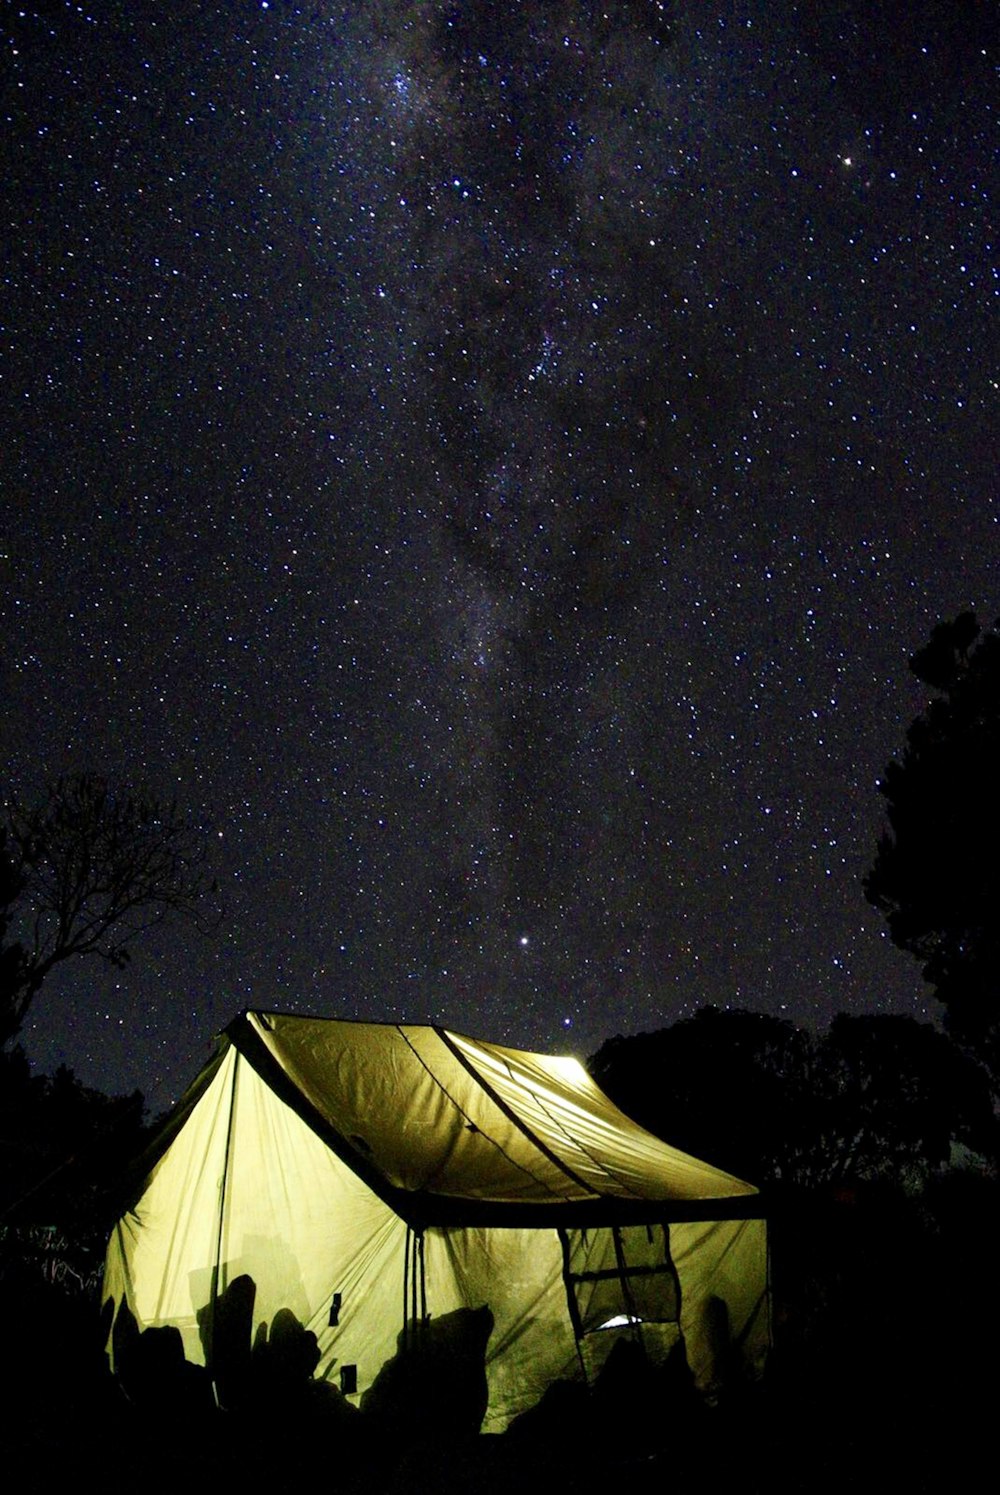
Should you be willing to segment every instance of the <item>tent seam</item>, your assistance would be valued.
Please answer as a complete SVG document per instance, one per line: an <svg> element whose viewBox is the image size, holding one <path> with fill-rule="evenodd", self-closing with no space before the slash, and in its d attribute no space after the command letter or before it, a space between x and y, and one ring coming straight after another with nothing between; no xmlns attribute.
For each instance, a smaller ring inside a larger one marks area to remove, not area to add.
<svg viewBox="0 0 1000 1495"><path fill-rule="evenodd" d="M449 1102L453 1105L469 1126L485 1138L506 1161L526 1175L531 1181L546 1190L554 1200L561 1202L561 1196L542 1178L537 1177L530 1169L509 1155L499 1142L480 1126L465 1110L430 1068L406 1035L401 1026L397 1026L398 1031L428 1075ZM436 1171L441 1173L444 1164Z"/></svg>
<svg viewBox="0 0 1000 1495"><path fill-rule="evenodd" d="M480 1083L496 1104L529 1141L564 1174L588 1194L596 1198L603 1198L601 1191L589 1184L547 1146L502 1098L452 1041L446 1030L435 1027L436 1031L446 1045L475 1079Z"/></svg>
<svg viewBox="0 0 1000 1495"><path fill-rule="evenodd" d="M534 1099L555 1127L571 1145L579 1150L603 1174L610 1180L618 1185L634 1198L642 1200L646 1197L630 1187L628 1183L615 1172L600 1162L588 1149L585 1145L572 1135L558 1116L553 1114L541 1095L536 1092L532 1092ZM507 1059L500 1059L511 1080L515 1085L519 1083Z"/></svg>

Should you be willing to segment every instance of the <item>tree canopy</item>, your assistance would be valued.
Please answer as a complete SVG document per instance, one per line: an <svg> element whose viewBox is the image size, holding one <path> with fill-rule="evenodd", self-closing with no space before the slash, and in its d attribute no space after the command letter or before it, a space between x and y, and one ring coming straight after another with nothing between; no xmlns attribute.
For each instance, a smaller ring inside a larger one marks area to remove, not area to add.
<svg viewBox="0 0 1000 1495"><path fill-rule="evenodd" d="M924 975L945 1007L948 1029L982 1055L996 1076L1000 1071L1000 784L1000 639L995 631L983 633L973 613L967 612L934 628L930 640L909 662L914 675L938 694L908 728L902 757L889 763L881 786L889 822L864 885L867 898L885 915L892 941L921 960Z"/></svg>
<svg viewBox="0 0 1000 1495"><path fill-rule="evenodd" d="M92 956L121 969L129 960L131 943L142 933L173 915L204 920L207 896L215 889L208 872L206 835L172 803L162 802L149 793L119 790L97 775L80 774L55 780L36 804L25 805L11 798L5 803L0 828L0 1046L10 1044L19 1032L31 1005L53 968L70 958Z"/></svg>
<svg viewBox="0 0 1000 1495"><path fill-rule="evenodd" d="M142 1094L110 1097L79 1083L72 1071L61 1065L52 1076L32 1075L25 1053L17 1047L0 1055L0 1226L0 1276L12 1257L30 1255L39 1259L50 1254L57 1237L62 1244L57 1256L78 1280L83 1276L98 1277L108 1231L121 1205L122 1181L145 1136ZM17 1233L13 1239L5 1234L10 1227Z"/></svg>

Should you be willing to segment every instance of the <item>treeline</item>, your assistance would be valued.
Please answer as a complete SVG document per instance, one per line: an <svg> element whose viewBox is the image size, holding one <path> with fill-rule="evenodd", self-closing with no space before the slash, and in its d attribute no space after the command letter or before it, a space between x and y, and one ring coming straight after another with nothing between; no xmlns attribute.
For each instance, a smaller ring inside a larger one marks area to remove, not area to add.
<svg viewBox="0 0 1000 1495"><path fill-rule="evenodd" d="M143 1097L140 1092L113 1098L81 1084L70 1069L60 1066L53 1076L34 1075L21 1048L0 1054L0 1280L5 1287L40 1280L97 1301L108 1233L125 1203L121 1186L145 1138Z"/></svg>

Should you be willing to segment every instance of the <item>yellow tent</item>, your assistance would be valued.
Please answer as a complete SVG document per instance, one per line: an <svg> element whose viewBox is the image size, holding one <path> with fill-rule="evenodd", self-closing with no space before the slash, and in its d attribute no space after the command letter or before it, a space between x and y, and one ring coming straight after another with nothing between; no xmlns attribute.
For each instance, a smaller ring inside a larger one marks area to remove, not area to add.
<svg viewBox="0 0 1000 1495"><path fill-rule="evenodd" d="M618 1335L638 1337L655 1360L681 1342L698 1386L712 1393L723 1364L759 1372L769 1341L766 1234L756 1189L659 1141L616 1109L576 1060L513 1050L431 1026L381 1025L247 1011L228 1027L214 1056L165 1127L134 1205L117 1224L108 1248L104 1292L119 1314L126 1303L140 1328L175 1326L189 1361L212 1366L212 1337L219 1305L232 1283L252 1279L252 1326L257 1344L289 1313L316 1339L316 1374L358 1404L397 1351L402 1331L465 1310L487 1310L485 1431L500 1431L558 1378L592 1378Z"/></svg>

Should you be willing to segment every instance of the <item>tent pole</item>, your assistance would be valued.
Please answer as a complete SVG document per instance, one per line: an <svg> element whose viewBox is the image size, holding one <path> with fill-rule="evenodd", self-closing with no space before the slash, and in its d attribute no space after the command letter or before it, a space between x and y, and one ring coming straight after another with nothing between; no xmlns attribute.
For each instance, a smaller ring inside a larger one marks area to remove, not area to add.
<svg viewBox="0 0 1000 1495"><path fill-rule="evenodd" d="M637 1312L635 1301L628 1278L627 1264L619 1225L613 1225L612 1232L616 1262L624 1307L628 1317L631 1337L640 1347L644 1348L641 1323L641 1319Z"/></svg>
<svg viewBox="0 0 1000 1495"><path fill-rule="evenodd" d="M219 1214L215 1261L211 1276L210 1323L210 1374L212 1390L216 1406L220 1405L218 1385L215 1373L216 1359L216 1322L219 1291L219 1276L221 1268L227 1187L234 1127L237 1075L240 1058L239 1052L234 1049L234 1057L223 1171L220 1187Z"/></svg>
<svg viewBox="0 0 1000 1495"><path fill-rule="evenodd" d="M411 1297L409 1319L411 1339L415 1339L415 1328L417 1317L418 1287L417 1275L418 1271L418 1238L415 1231L412 1236L411 1255Z"/></svg>
<svg viewBox="0 0 1000 1495"><path fill-rule="evenodd" d="M402 1318L404 1342L405 1346L409 1336L409 1294L410 1290L409 1283L410 1272L411 1228L407 1223L404 1246L403 1314Z"/></svg>
<svg viewBox="0 0 1000 1495"><path fill-rule="evenodd" d="M403 1320L404 1344L411 1345L416 1339L427 1316L426 1282L423 1228L407 1226L404 1249L404 1280L403 1289L404 1311Z"/></svg>

